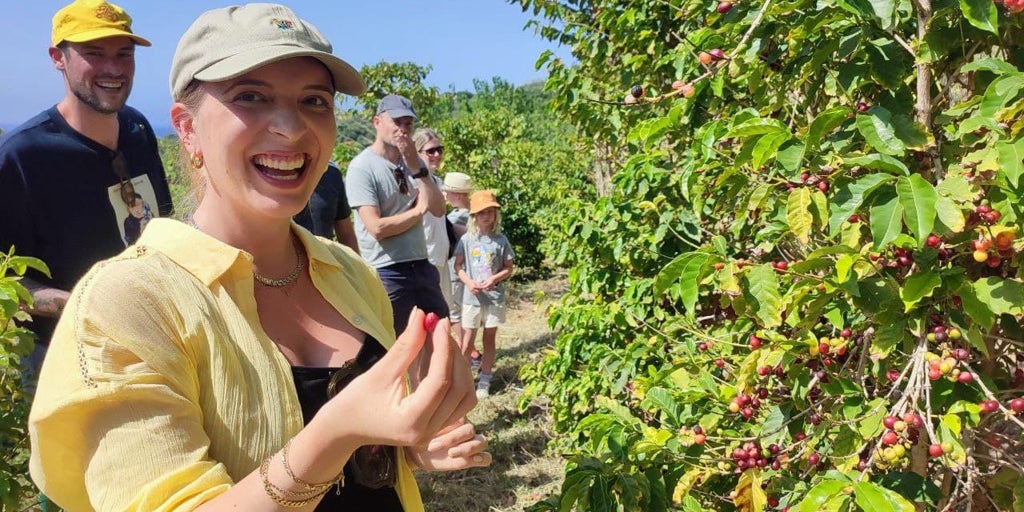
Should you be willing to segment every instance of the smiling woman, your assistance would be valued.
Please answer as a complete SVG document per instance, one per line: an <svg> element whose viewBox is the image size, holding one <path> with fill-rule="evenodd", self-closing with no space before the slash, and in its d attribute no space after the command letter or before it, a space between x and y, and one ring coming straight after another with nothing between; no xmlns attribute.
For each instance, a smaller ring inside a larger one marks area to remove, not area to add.
<svg viewBox="0 0 1024 512"><path fill-rule="evenodd" d="M389 299L373 270L350 251L316 237L290 220L307 202L331 155L334 138L333 94L360 94L364 87L358 72L336 56L318 30L281 5L253 4L204 12L180 40L171 71L172 121L193 168L199 200L191 225L155 218L132 249L91 269L73 293L46 359L30 420L33 478L43 491L66 510L391 510L423 510L412 469L453 470L490 464L486 441L463 417L476 403L469 368L450 338L448 321L427 320L419 309L412 312L407 328L396 340ZM432 348L427 374L412 391L406 378L409 367L427 343Z"/></svg>

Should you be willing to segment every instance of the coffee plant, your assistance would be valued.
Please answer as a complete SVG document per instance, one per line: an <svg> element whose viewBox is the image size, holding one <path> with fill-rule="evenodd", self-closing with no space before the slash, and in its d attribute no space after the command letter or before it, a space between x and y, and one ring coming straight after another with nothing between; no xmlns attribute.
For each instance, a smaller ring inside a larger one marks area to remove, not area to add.
<svg viewBox="0 0 1024 512"><path fill-rule="evenodd" d="M19 303L32 304L32 296L19 281L29 268L48 273L46 266L39 259L15 256L12 250L6 253L0 252L0 450L3 454L0 464L0 510L19 510L24 500L33 494L35 488L27 481L28 469L28 435L26 427L31 398L22 391L21 372L21 361L32 352L34 336L30 331L14 322L28 322L30 318L27 313L19 309Z"/></svg>
<svg viewBox="0 0 1024 512"><path fill-rule="evenodd" d="M985 0L761 0L745 2L694 0L513 0L538 18L533 24L542 35L571 48L576 64L541 55L557 112L591 140L598 200L572 202L550 237L551 257L570 268L570 292L551 313L558 343L537 365L523 369L528 399L546 396L560 435L553 448L571 456L561 494L533 506L533 510L781 510L798 511L1024 510L1024 286L1020 269L1024 156L1024 62L1018 6Z"/></svg>

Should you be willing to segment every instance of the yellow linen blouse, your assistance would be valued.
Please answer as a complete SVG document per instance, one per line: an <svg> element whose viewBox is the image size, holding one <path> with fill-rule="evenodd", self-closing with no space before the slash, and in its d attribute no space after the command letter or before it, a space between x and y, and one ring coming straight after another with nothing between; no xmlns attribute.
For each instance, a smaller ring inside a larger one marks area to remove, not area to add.
<svg viewBox="0 0 1024 512"><path fill-rule="evenodd" d="M220 494L253 470L304 426L289 363L261 328L253 292L252 256L174 220L153 219L137 243L119 255L94 266L76 286L52 338L29 419L32 479L49 498L68 511L189 511ZM346 247L316 237L297 225L292 226L308 254L310 276L317 289L343 317L388 348L393 344L392 309L387 295L374 271ZM399 457L398 494L406 512L424 510L414 477L404 457Z"/></svg>

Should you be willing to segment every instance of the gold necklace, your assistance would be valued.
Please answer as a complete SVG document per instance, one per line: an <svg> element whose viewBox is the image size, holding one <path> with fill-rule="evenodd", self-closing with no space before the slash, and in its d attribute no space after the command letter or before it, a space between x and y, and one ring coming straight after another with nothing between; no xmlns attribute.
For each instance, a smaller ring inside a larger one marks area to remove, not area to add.
<svg viewBox="0 0 1024 512"><path fill-rule="evenodd" d="M276 288L284 287L297 281L302 269L305 260L303 251L299 250L299 244L293 236L292 240L296 255L296 264L290 273L282 278L276 279L263 276L256 272L255 266L252 273L256 281L265 286Z"/></svg>
<svg viewBox="0 0 1024 512"><path fill-rule="evenodd" d="M296 282L301 272L304 261L305 260L303 251L300 251L298 243L293 236L292 239L296 254L296 264L290 273L282 278L275 279L263 276L256 272L255 267L253 269L253 274L256 281L265 286L276 288L283 287ZM189 223L192 227L200 231L203 231L197 224L193 216Z"/></svg>

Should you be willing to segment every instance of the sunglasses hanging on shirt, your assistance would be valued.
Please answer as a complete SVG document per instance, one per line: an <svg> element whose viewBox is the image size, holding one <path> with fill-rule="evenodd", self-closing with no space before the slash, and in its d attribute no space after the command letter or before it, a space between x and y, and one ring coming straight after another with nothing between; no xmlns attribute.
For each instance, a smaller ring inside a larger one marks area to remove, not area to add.
<svg viewBox="0 0 1024 512"><path fill-rule="evenodd" d="M404 170L400 167L393 168L393 174L395 178L401 194L407 194L409 191L409 186L405 174Z"/></svg>

